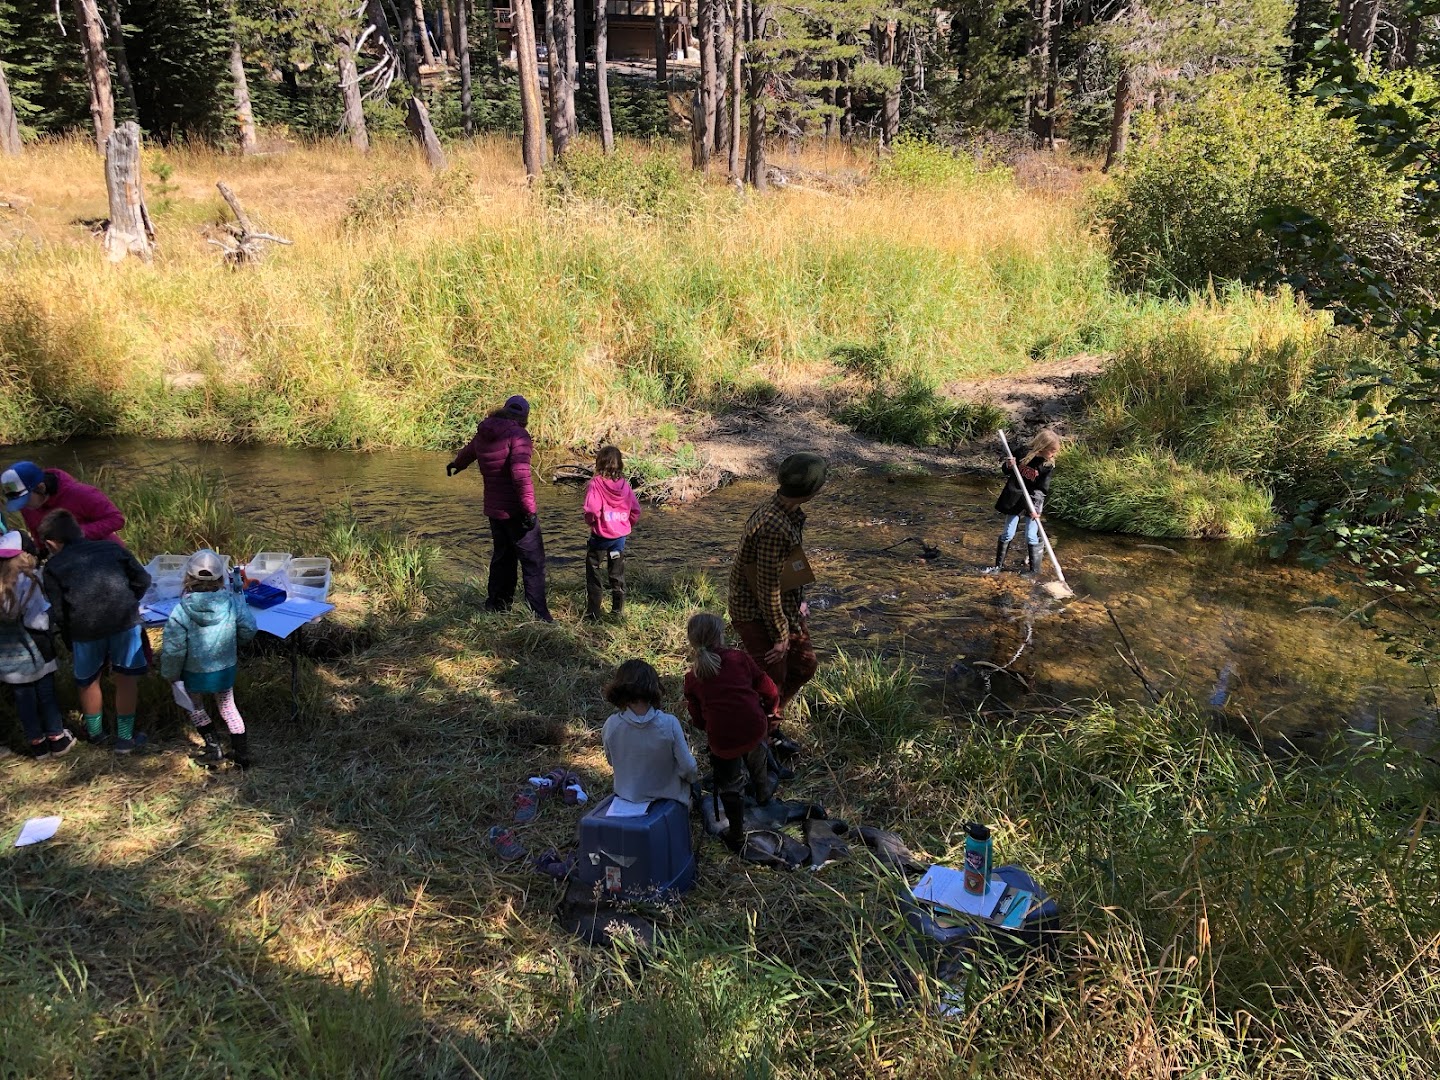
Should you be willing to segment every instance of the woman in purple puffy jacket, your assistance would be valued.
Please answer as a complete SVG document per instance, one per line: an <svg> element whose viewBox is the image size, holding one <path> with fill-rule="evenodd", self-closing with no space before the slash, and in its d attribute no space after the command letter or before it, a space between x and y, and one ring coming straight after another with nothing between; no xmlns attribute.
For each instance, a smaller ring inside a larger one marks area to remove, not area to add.
<svg viewBox="0 0 1440 1080"><path fill-rule="evenodd" d="M540 620L553 621L546 600L544 544L538 520L531 470L533 442L526 428L530 405L523 396L513 395L479 425L476 435L445 468L450 477L476 462L484 480L484 513L489 519L493 548L489 570L486 608L493 611L508 610L513 604L518 575L522 575L526 603Z"/></svg>

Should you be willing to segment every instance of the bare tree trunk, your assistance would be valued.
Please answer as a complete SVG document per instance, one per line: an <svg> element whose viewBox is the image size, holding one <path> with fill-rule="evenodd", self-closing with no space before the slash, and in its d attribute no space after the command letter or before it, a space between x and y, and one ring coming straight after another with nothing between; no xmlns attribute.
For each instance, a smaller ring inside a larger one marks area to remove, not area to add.
<svg viewBox="0 0 1440 1080"><path fill-rule="evenodd" d="M512 33L515 38L522 119L522 150L527 176L532 182L542 174L545 162L544 121L540 92L534 21L530 0L513 0Z"/></svg>
<svg viewBox="0 0 1440 1080"><path fill-rule="evenodd" d="M731 30L732 39L731 64L729 73L730 87L730 140L728 150L728 172L730 181L735 184L742 183L741 157L743 89L744 37L744 22L745 0L734 0Z"/></svg>
<svg viewBox="0 0 1440 1080"><path fill-rule="evenodd" d="M1116 88L1109 143L1104 169L1105 173L1110 171L1124 156L1128 142L1131 115L1134 107L1134 89L1130 69L1122 69Z"/></svg>
<svg viewBox="0 0 1440 1080"><path fill-rule="evenodd" d="M551 138L554 156L557 160L565 154L572 135L570 123L567 119L566 97L570 99L569 111L573 114L573 89L569 84L567 75L569 64L564 48L565 30L561 25L567 0L545 0L549 112Z"/></svg>
<svg viewBox="0 0 1440 1080"><path fill-rule="evenodd" d="M668 44L665 26L664 0L651 0L654 6L654 26L656 61L656 80L658 85L665 85L668 80L667 68L668 52Z"/></svg>
<svg viewBox="0 0 1440 1080"><path fill-rule="evenodd" d="M1420 15L1412 15L1406 20L1403 30L1403 44L1401 49L1399 67L1412 68L1416 66L1419 59L1421 39L1423 35L1423 25Z"/></svg>
<svg viewBox="0 0 1440 1080"><path fill-rule="evenodd" d="M715 32L716 65L713 75L713 96L715 108L713 149L716 154L726 151L730 143L730 111L727 105L727 89L732 61L733 43L733 32L730 26L731 15L729 0L712 0L712 19Z"/></svg>
<svg viewBox="0 0 1440 1080"><path fill-rule="evenodd" d="M1029 48L1029 78L1030 86L1027 101L1029 128L1037 143L1044 143L1046 134L1045 84L1048 78L1050 63L1049 55L1050 45L1051 0L1031 0L1032 25Z"/></svg>
<svg viewBox="0 0 1440 1080"><path fill-rule="evenodd" d="M232 90L235 109L235 120L239 137L240 152L243 156L255 153L257 146L256 130L242 50L238 37L232 37L230 60L230 71L232 79Z"/></svg>
<svg viewBox="0 0 1440 1080"><path fill-rule="evenodd" d="M700 72L692 99L692 167L698 171L708 171L714 138L713 125L714 112L710 97L712 89L715 59L714 40L711 28L711 18L714 5L712 0L699 0L697 14L697 33L700 56Z"/></svg>
<svg viewBox="0 0 1440 1080"><path fill-rule="evenodd" d="M106 11L110 33L109 49L128 114L133 118L138 118L138 109L133 80L128 63L128 56L125 44L123 20L120 7L119 0L107 0Z"/></svg>
<svg viewBox="0 0 1440 1080"><path fill-rule="evenodd" d="M608 80L608 23L607 0L595 0L596 10L595 49L597 91L602 147L604 153L609 154L614 152L614 136L609 97Z"/></svg>
<svg viewBox="0 0 1440 1080"><path fill-rule="evenodd" d="M359 85L359 77L353 50L353 42L345 36L336 41L337 63L343 107L342 129L349 132L352 147L363 153L368 152L369 142Z"/></svg>
<svg viewBox="0 0 1440 1080"><path fill-rule="evenodd" d="M392 32L390 22L382 0L367 0L366 9L367 17L371 24L375 27L376 35L390 54L403 64L400 48Z"/></svg>
<svg viewBox="0 0 1440 1080"><path fill-rule="evenodd" d="M0 65L0 155L15 156L22 154L22 143L16 114L5 75L3 65Z"/></svg>
<svg viewBox="0 0 1440 1080"><path fill-rule="evenodd" d="M892 146L899 132L900 98L900 84L898 79L893 88L887 87L884 97L882 119L882 146L888 147ZM886 66L898 70L898 52L897 48L898 26L893 19L886 22L881 39L881 62Z"/></svg>
<svg viewBox="0 0 1440 1080"><path fill-rule="evenodd" d="M826 81L831 84L824 89L824 102L828 108L824 118L823 137L827 146L835 138L837 123L837 112L839 93L839 61L831 60L826 65Z"/></svg>
<svg viewBox="0 0 1440 1080"><path fill-rule="evenodd" d="M842 83L840 90L840 101L842 110L840 118L840 134L842 141L848 142L854 138L854 111L853 90L850 84L850 63L847 61L842 63L840 68Z"/></svg>
<svg viewBox="0 0 1440 1080"><path fill-rule="evenodd" d="M1382 0L1352 0L1346 37L1347 43L1352 51L1363 59L1369 60L1374 44Z"/></svg>
<svg viewBox="0 0 1440 1080"><path fill-rule="evenodd" d="M413 91L417 93L422 90L422 82L420 70L420 62L415 42L414 9L411 0L398 0L395 7L397 18L399 50L407 79Z"/></svg>
<svg viewBox="0 0 1440 1080"><path fill-rule="evenodd" d="M453 30L461 84L461 112L462 130L467 137L473 135L474 130L473 115L473 97L471 60L468 36L467 0L457 0L454 15ZM448 4L448 0L442 0L442 5Z"/></svg>
<svg viewBox="0 0 1440 1080"><path fill-rule="evenodd" d="M557 0L557 41L561 54L559 58L563 78L558 94L566 137L566 147L578 132L575 98L579 74L577 50L577 0Z"/></svg>
<svg viewBox="0 0 1440 1080"><path fill-rule="evenodd" d="M407 111L406 126L422 149L428 165L432 171L443 171L448 165L446 157L432 126L427 105L419 96L412 96L408 104Z"/></svg>
<svg viewBox="0 0 1440 1080"><path fill-rule="evenodd" d="M448 8L453 4L453 9L449 19L450 47L452 55L458 60L461 52L460 30L459 21L466 14L464 10L467 0L442 0L443 5Z"/></svg>
<svg viewBox="0 0 1440 1080"><path fill-rule="evenodd" d="M103 29L95 0L73 0L86 62L89 83L92 120L94 124L97 148L103 155L106 151L109 139L115 128L113 91Z"/></svg>
<svg viewBox="0 0 1440 1080"><path fill-rule="evenodd" d="M135 255L148 262L152 257L154 233L145 204L140 169L141 136L139 126L133 121L126 121L108 136L105 154L105 170L109 209L109 222L106 228L104 243L110 262L122 261L129 255Z"/></svg>
<svg viewBox="0 0 1440 1080"><path fill-rule="evenodd" d="M768 185L765 156L766 101L765 72L752 60L750 67L750 103L746 171L747 180L757 190L765 190ZM749 39L756 43L764 41L769 15L768 7L763 6L752 10L752 25Z"/></svg>
<svg viewBox="0 0 1440 1080"><path fill-rule="evenodd" d="M454 38L450 13L450 0L439 0L438 9L438 25L439 35L437 43L440 61L448 67L458 57L458 51L453 44Z"/></svg>
<svg viewBox="0 0 1440 1080"><path fill-rule="evenodd" d="M436 60L432 45L427 23L425 17L424 0L413 0L414 10L414 16L417 23L424 65L433 68L436 64Z"/></svg>

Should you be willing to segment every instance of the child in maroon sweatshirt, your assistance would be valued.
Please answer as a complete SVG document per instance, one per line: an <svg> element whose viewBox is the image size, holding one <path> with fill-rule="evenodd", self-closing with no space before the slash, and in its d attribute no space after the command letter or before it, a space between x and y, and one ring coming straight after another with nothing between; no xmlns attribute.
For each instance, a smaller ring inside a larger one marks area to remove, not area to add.
<svg viewBox="0 0 1440 1080"><path fill-rule="evenodd" d="M724 842L736 852L743 842L743 793L747 771L757 804L765 804L772 795L766 748L770 717L779 704L779 693L774 683L747 652L723 646L723 621L713 614L697 613L687 623L687 637L695 658L684 682L684 694L692 723L706 732L715 788L730 824Z"/></svg>
<svg viewBox="0 0 1440 1080"><path fill-rule="evenodd" d="M612 609L615 616L623 613L625 594L625 548L627 539L641 513L639 502L624 476L623 458L618 448L606 445L597 452L594 474L587 488L583 510L591 532L587 546L586 569L587 601L586 620L598 620L601 616L602 595L601 566L606 565L612 599Z"/></svg>

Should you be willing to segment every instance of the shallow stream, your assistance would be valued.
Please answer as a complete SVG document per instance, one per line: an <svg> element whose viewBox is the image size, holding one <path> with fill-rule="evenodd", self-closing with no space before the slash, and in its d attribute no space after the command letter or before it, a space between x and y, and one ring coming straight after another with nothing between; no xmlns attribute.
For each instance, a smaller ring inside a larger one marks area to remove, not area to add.
<svg viewBox="0 0 1440 1080"><path fill-rule="evenodd" d="M1345 616L1359 604L1329 577L1271 560L1252 546L1211 542L1155 542L1053 526L1055 547L1078 599L1060 604L1047 599L1016 573L985 577L977 570L992 561L1000 519L992 510L996 486L976 479L839 477L810 505L806 547L819 579L810 592L813 635L821 649L869 650L905 658L955 696L992 688L995 704L1104 697L1143 698L1142 683L1116 652L1121 641L1105 610L1108 604L1149 681L1162 692L1176 689L1208 702L1224 678L1226 715L1266 737L1389 724L1408 741L1433 744L1437 731L1419 671L1388 658L1371 633ZM477 473L445 477L446 455L416 452L348 453L136 440L88 440L8 448L5 454L63 468L164 471L172 464L207 467L223 474L241 520L283 535L289 526L307 527L338 501L348 499L361 521L410 530L443 546L451 574L483 574L488 542ZM742 522L770 488L749 481L725 488L694 504L648 512L632 540L630 564L638 575L705 569L722 580ZM579 589L586 530L580 515L581 487L546 483L537 488L555 588ZM1011 564L1019 567L1024 543L1012 547ZM929 559L911 536L939 550Z"/></svg>

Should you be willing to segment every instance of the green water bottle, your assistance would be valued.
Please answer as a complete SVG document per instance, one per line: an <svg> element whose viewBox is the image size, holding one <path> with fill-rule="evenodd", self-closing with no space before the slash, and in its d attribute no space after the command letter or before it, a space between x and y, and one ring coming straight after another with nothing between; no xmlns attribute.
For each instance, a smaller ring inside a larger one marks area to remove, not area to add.
<svg viewBox="0 0 1440 1080"><path fill-rule="evenodd" d="M964 885L966 892L982 897L989 889L992 865L992 844L991 833L988 827L979 823L969 823L966 827L966 836L963 861Z"/></svg>

